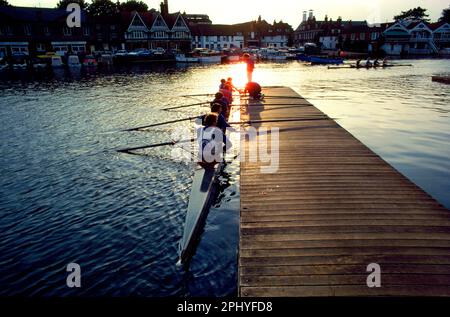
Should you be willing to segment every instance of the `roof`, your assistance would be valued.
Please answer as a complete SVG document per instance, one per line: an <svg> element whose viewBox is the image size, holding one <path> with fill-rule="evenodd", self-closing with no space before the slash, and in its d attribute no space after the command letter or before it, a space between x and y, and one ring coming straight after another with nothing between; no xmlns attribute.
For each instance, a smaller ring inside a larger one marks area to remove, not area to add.
<svg viewBox="0 0 450 317"><path fill-rule="evenodd" d="M172 29L176 22L178 17L180 14L180 12L176 12L178 13L173 13L165 15L163 17L167 25L170 29Z"/></svg>
<svg viewBox="0 0 450 317"><path fill-rule="evenodd" d="M192 35L195 36L233 36L242 31L238 25L234 25L204 24L199 24L190 27Z"/></svg>
<svg viewBox="0 0 450 317"><path fill-rule="evenodd" d="M11 19L24 21L31 22L52 22L61 20L66 18L69 13L65 9L45 8L22 7L8 6L2 6L0 9L0 14L11 18ZM85 10L82 10L81 16L82 22L86 19L87 15Z"/></svg>
<svg viewBox="0 0 450 317"><path fill-rule="evenodd" d="M434 31L442 27L443 25L448 24L450 23L442 21L441 22L437 22L428 24L428 27L432 30Z"/></svg>

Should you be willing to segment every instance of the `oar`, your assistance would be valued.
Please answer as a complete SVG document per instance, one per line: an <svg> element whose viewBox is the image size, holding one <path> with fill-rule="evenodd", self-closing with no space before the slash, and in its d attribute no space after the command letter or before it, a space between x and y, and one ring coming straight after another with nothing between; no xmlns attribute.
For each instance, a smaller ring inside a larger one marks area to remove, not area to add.
<svg viewBox="0 0 450 317"><path fill-rule="evenodd" d="M254 124L265 123L284 122L288 122L307 121L326 120L335 120L335 118L323 117L314 117L316 118L310 117L312 118L293 118L283 119L263 120L253 120L238 122L233 122L227 123L231 125Z"/></svg>
<svg viewBox="0 0 450 317"><path fill-rule="evenodd" d="M250 107L255 107L272 106L311 106L311 104L307 103L288 104L287 103L262 103L258 104L241 104L236 106L238 106L245 107L243 106Z"/></svg>
<svg viewBox="0 0 450 317"><path fill-rule="evenodd" d="M228 124L232 125L255 124L261 123L282 122L304 121L325 120L334 120L333 118L325 117L318 117L316 118L294 118L286 119L264 120L257 120L251 121L253 120L238 122L232 122ZM194 138L187 140L174 141L155 144L141 146L137 147L122 149L117 150L117 152L122 153L131 154L135 155L136 154L131 152L134 151L144 149L160 147L167 146L173 146L177 144L194 142L198 139Z"/></svg>
<svg viewBox="0 0 450 317"><path fill-rule="evenodd" d="M215 92L214 94L201 94L185 95L178 96L181 97L186 98L191 97L195 97L210 96L215 96ZM235 96L239 96L241 95L235 94L232 95Z"/></svg>
<svg viewBox="0 0 450 317"><path fill-rule="evenodd" d="M303 97L291 96L277 96L265 95L261 98L264 99L269 98L269 99L273 98L284 99L304 99ZM249 96L248 98L241 98L241 100L251 100Z"/></svg>
<svg viewBox="0 0 450 317"><path fill-rule="evenodd" d="M186 108L202 105L205 105L205 108L207 104L210 104L210 102L205 102L201 103L188 105L176 106L175 107L163 108L162 110L166 111L173 110L177 109Z"/></svg>
<svg viewBox="0 0 450 317"><path fill-rule="evenodd" d="M269 104L271 103L266 103L264 104L232 104L231 106L241 107L245 106L249 107L268 106L281 106L285 105L302 106L311 106L311 105L306 103L296 104L277 103ZM176 110L182 108L186 108L186 106L182 106L184 107L175 107L163 109L163 110L167 111L172 110ZM250 99L243 99L246 100L252 100Z"/></svg>
<svg viewBox="0 0 450 317"><path fill-rule="evenodd" d="M117 150L117 152L122 153L131 154L135 154L130 151L134 151L143 149L160 147L167 146L173 146L177 144L184 143L188 143L196 141L195 137L191 139L187 140L174 141L156 144L146 145L137 147L122 149Z"/></svg>
<svg viewBox="0 0 450 317"><path fill-rule="evenodd" d="M194 94L190 95L182 95L178 97L185 97L183 98L190 97L194 97L209 96L213 96L216 94Z"/></svg>
<svg viewBox="0 0 450 317"><path fill-rule="evenodd" d="M148 128L160 126L168 124L176 123L186 121L190 121L198 118L201 116L195 116L197 117L192 117L184 118L176 120L169 121L160 123L157 123L149 125L132 128L124 130L122 130L126 132L137 131Z"/></svg>
<svg viewBox="0 0 450 317"><path fill-rule="evenodd" d="M167 108L165 108L161 109L165 111L170 110L182 108L194 107L195 106L206 105L210 103L211 102L201 102L199 103L191 104L179 106Z"/></svg>

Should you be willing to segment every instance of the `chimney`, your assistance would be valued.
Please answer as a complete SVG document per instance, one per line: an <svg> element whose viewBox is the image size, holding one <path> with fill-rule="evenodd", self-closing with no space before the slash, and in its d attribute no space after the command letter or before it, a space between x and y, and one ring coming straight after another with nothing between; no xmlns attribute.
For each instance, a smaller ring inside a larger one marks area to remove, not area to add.
<svg viewBox="0 0 450 317"><path fill-rule="evenodd" d="M164 0L164 2L161 2L160 6L161 10L161 14L164 16L167 16L169 13L168 0Z"/></svg>
<svg viewBox="0 0 450 317"><path fill-rule="evenodd" d="M309 19L313 19L313 10L309 10Z"/></svg>
<svg viewBox="0 0 450 317"><path fill-rule="evenodd" d="M303 22L306 22L307 20L307 11L303 11Z"/></svg>

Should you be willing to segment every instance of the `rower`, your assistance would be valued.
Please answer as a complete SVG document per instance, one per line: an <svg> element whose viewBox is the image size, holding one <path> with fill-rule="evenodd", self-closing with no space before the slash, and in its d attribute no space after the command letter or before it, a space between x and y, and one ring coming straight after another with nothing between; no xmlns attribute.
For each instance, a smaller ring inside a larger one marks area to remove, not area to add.
<svg viewBox="0 0 450 317"><path fill-rule="evenodd" d="M261 87L258 83L254 82L249 82L248 84L247 82L244 92L245 95L248 91L249 96L256 100L260 100L264 98L264 95L260 93L262 91Z"/></svg>
<svg viewBox="0 0 450 317"><path fill-rule="evenodd" d="M224 88L219 90L227 100L229 104L231 104L233 100L232 99L232 91L229 85L225 83Z"/></svg>
<svg viewBox="0 0 450 317"><path fill-rule="evenodd" d="M226 129L231 127L227 122L226 118L225 120L224 107L225 109L227 108L221 105L223 104L217 103L213 103L211 106L211 113L214 113L218 115L217 123L217 127L223 131L225 134ZM202 120L202 125L206 126L205 121L207 115L204 115L200 117Z"/></svg>
<svg viewBox="0 0 450 317"><path fill-rule="evenodd" d="M215 103L218 103L222 105L224 110L224 116L226 116L228 109L229 105L228 98L227 100L221 92L219 92L215 94L215 98L211 103L210 102L211 106Z"/></svg>
<svg viewBox="0 0 450 317"><path fill-rule="evenodd" d="M361 67L360 62L361 64L361 59L360 59L356 61L356 68L360 68Z"/></svg>
<svg viewBox="0 0 450 317"><path fill-rule="evenodd" d="M205 168L214 168L215 165L223 160L223 149L225 144L227 150L231 148L231 143L222 131L218 126L219 115L216 113L211 113L206 115L204 121L205 126L199 129L198 133L200 145L199 149L201 152L199 157L201 160L198 164Z"/></svg>
<svg viewBox="0 0 450 317"><path fill-rule="evenodd" d="M219 87L219 90L225 89L227 84L227 81L225 79L221 79L221 83Z"/></svg>
<svg viewBox="0 0 450 317"><path fill-rule="evenodd" d="M387 58L384 58L382 64L383 67L386 67L387 65Z"/></svg>
<svg viewBox="0 0 450 317"><path fill-rule="evenodd" d="M227 83L233 92L234 91L241 93L241 90L240 90L236 87L233 85L232 79L230 76L227 80Z"/></svg>
<svg viewBox="0 0 450 317"><path fill-rule="evenodd" d="M370 56L366 61L366 66L367 68L372 67L372 64L370 60Z"/></svg>

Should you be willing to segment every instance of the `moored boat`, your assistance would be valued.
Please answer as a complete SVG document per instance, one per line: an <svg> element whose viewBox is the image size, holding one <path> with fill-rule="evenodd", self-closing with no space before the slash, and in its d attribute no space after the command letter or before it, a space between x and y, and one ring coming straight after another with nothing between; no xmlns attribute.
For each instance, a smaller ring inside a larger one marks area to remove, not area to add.
<svg viewBox="0 0 450 317"><path fill-rule="evenodd" d="M220 52L214 51L207 49L196 49L194 52L194 56L198 57L200 63L221 63L222 59L222 55Z"/></svg>
<svg viewBox="0 0 450 317"><path fill-rule="evenodd" d="M81 62L80 64L79 57L76 55L69 55L67 59L67 66L71 68L77 68L81 67Z"/></svg>
<svg viewBox="0 0 450 317"><path fill-rule="evenodd" d="M98 65L97 61L93 55L88 55L84 58L83 62L83 66L86 67L97 67Z"/></svg>
<svg viewBox="0 0 450 317"><path fill-rule="evenodd" d="M341 58L330 58L314 56L312 56L310 57L310 61L312 64L323 65L331 65L329 64L335 65L339 65L344 63L344 60Z"/></svg>
<svg viewBox="0 0 450 317"><path fill-rule="evenodd" d="M199 62L199 58L194 56L191 54L189 54L179 53L175 55L175 58L176 62L181 63L197 63Z"/></svg>

